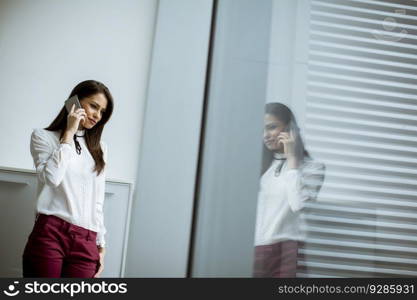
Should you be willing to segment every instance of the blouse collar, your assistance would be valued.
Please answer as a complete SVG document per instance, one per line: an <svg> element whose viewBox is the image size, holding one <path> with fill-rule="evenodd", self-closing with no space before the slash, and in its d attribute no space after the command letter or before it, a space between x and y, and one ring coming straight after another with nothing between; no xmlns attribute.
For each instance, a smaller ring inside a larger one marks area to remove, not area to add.
<svg viewBox="0 0 417 300"><path fill-rule="evenodd" d="M77 130L76 135L79 137L81 137L85 135L85 129L81 129L83 130Z"/></svg>
<svg viewBox="0 0 417 300"><path fill-rule="evenodd" d="M286 159L285 155L282 153L275 152L274 155L274 159L279 160L281 160Z"/></svg>

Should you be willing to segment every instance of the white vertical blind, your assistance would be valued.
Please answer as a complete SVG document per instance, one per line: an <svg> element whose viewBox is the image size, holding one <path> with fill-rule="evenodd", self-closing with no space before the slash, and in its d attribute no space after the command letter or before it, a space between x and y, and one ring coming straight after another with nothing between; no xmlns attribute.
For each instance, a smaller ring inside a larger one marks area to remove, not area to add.
<svg viewBox="0 0 417 300"><path fill-rule="evenodd" d="M310 31L305 128L306 146L313 156L326 164L326 179L317 202L309 204L306 214L308 237L304 248L300 250L299 277L388 277L417 276L417 2L409 0L390 1L386 0L310 0Z"/></svg>

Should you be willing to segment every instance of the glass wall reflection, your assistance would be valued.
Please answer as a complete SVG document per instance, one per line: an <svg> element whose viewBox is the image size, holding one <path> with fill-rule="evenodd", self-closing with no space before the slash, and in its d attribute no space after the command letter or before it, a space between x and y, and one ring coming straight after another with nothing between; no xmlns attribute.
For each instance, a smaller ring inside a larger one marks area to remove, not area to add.
<svg viewBox="0 0 417 300"><path fill-rule="evenodd" d="M255 241L255 258L253 276L258 277L394 277L417 276L417 159L417 84L417 5L415 1L305 0L294 1L272 0L270 50L267 60L269 67L263 137L264 151L258 199Z"/></svg>
<svg viewBox="0 0 417 300"><path fill-rule="evenodd" d="M324 164L314 159L306 149L303 141L294 115L288 107L281 103L269 103L265 106L264 129L263 139L264 145L262 175L260 182L260 189L258 197L257 216L255 239L255 254L254 277L295 277L297 271L298 251L304 246L305 236L305 222L301 213L306 203L315 201L324 181L325 173L325 168Z"/></svg>
<svg viewBox="0 0 417 300"><path fill-rule="evenodd" d="M193 274L197 276L313 277L412 277L417 275L417 24L417 2L409 0L394 1L382 0L217 0L213 49L211 59L207 114L204 130L204 143L200 176Z"/></svg>

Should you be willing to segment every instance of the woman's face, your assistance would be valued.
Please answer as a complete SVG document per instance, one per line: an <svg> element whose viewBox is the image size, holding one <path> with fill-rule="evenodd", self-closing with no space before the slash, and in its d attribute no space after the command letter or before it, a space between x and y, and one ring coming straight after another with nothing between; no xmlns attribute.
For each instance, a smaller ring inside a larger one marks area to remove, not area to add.
<svg viewBox="0 0 417 300"><path fill-rule="evenodd" d="M84 98L80 102L81 106L85 111L87 115L86 120L82 124L83 128L89 129L93 128L102 118L103 114L107 107L107 100L104 94L100 93Z"/></svg>
<svg viewBox="0 0 417 300"><path fill-rule="evenodd" d="M285 130L286 125L278 119L273 115L269 114L265 114L264 121L264 135L263 139L264 143L268 150L275 152L283 152L283 144L277 142L277 138L279 134Z"/></svg>

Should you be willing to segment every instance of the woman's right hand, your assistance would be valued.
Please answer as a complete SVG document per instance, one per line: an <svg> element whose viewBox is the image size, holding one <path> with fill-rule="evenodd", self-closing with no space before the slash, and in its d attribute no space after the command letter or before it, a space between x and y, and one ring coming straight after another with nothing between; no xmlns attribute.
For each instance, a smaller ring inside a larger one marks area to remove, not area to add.
<svg viewBox="0 0 417 300"><path fill-rule="evenodd" d="M85 122L86 114L85 110L82 108L75 110L75 104L73 104L69 113L67 117L67 127L66 131L71 134L73 135L78 131L80 122L82 121L81 125Z"/></svg>

